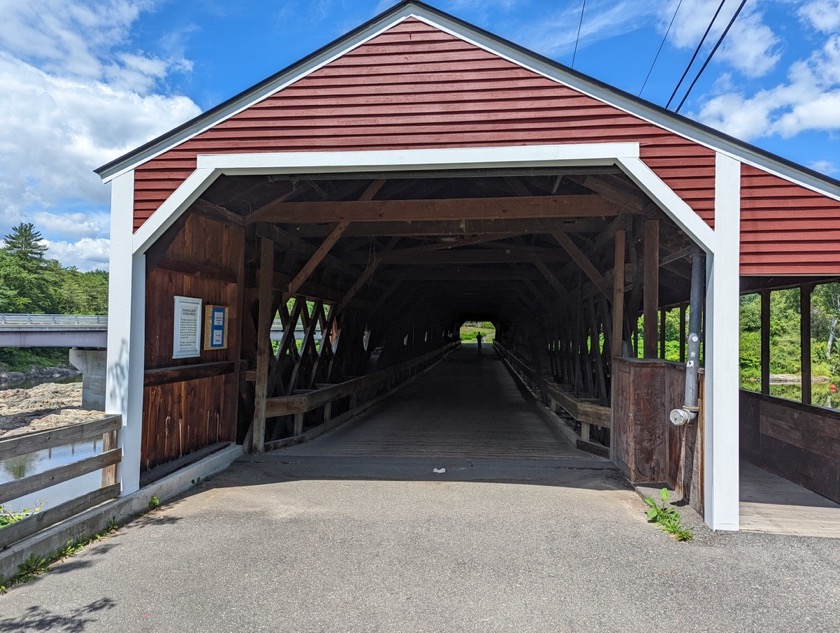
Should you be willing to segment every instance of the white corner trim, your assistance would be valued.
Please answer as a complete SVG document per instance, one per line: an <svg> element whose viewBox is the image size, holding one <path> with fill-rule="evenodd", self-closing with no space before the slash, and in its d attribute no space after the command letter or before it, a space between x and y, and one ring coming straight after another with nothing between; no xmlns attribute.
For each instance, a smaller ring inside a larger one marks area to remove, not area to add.
<svg viewBox="0 0 840 633"><path fill-rule="evenodd" d="M619 163L623 170L649 197L654 200L667 215L700 246L707 252L714 252L717 240L715 231L669 187L639 158L622 158Z"/></svg>
<svg viewBox="0 0 840 633"><path fill-rule="evenodd" d="M144 253L211 184L220 174L212 169L200 168L195 170L143 224L133 236L132 253Z"/></svg>
<svg viewBox="0 0 840 633"><path fill-rule="evenodd" d="M145 257L133 255L131 247L134 199L134 171L129 171L112 181L111 202L111 240L106 385L106 413L122 415L122 427L118 438L123 457L117 469L122 494L130 494L139 486L141 460L145 315Z"/></svg>
<svg viewBox="0 0 840 633"><path fill-rule="evenodd" d="M716 157L715 216L715 232L718 239L716 252L707 259L706 336L705 356L706 374L705 434L703 438L705 521L714 530L739 530L739 349L740 177L741 163L719 152Z"/></svg>
<svg viewBox="0 0 840 633"><path fill-rule="evenodd" d="M639 143L583 143L577 144L431 149L318 152L246 153L198 155L197 164L200 169L214 169L225 175L251 175L285 173L336 172L395 171L426 169L452 169L557 166L612 166L620 158L638 158L640 150Z"/></svg>

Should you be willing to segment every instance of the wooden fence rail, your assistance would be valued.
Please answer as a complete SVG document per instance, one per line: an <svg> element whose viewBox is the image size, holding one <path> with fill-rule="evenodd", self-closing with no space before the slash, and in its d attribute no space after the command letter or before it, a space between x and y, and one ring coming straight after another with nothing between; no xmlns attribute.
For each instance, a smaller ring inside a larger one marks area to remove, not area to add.
<svg viewBox="0 0 840 633"><path fill-rule="evenodd" d="M324 407L323 423L309 434L313 437L336 426L349 417L356 415L364 408L390 393L394 386L404 382L437 362L460 345L457 341L418 357L368 375L355 378L337 384L319 385L319 388L286 396L270 398L266 400L266 418L290 415L294 415L294 424L293 437L265 443L267 448L275 448L312 438L303 436L304 415L319 408ZM331 419L331 406L335 401L350 397L350 409L339 418Z"/></svg>
<svg viewBox="0 0 840 633"><path fill-rule="evenodd" d="M563 388L558 384L548 380L530 367L514 353L496 341L494 345L508 365L531 390L537 392L554 413L558 407L562 408L581 425L580 438L589 443L589 436L590 426L599 426L605 428L611 428L611 407L599 406L596 399L582 398L577 398Z"/></svg>
<svg viewBox="0 0 840 633"><path fill-rule="evenodd" d="M40 491L55 485L98 470L103 471L102 486L98 489L33 515L0 529L0 550L7 548L11 545L43 529L99 504L119 496L120 487L116 480L116 466L121 460L121 450L117 447L117 434L122 424L121 416L115 415L99 420L0 440L0 461L25 455L34 452L103 437L103 449L102 453L0 485L0 504Z"/></svg>

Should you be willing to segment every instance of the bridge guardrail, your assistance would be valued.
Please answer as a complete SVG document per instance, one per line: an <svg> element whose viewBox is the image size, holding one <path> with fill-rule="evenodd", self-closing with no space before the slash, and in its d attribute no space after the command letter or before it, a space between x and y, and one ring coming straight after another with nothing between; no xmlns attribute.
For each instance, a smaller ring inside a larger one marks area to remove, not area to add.
<svg viewBox="0 0 840 633"><path fill-rule="evenodd" d="M37 327L59 328L68 326L77 327L87 327L98 329L107 328L108 320L108 315L68 315L46 314L7 314L0 314L0 327L12 327L16 328Z"/></svg>

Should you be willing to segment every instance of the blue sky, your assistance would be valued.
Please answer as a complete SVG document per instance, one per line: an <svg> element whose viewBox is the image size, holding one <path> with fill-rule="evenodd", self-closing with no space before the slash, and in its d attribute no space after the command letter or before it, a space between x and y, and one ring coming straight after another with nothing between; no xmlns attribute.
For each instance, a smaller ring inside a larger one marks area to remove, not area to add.
<svg viewBox="0 0 840 633"><path fill-rule="evenodd" d="M275 73L396 3L388 0L239 0L0 0L0 150L0 237L19 221L33 221L48 241L51 256L83 270L108 267L108 189L91 170ZM681 113L831 176L840 177L840 0L749 0L724 43L690 95ZM637 95L678 6L675 20L642 97L664 106L719 3L714 0L587 0L574 68ZM432 0L430 4L559 62L571 65L581 12L582 0ZM701 62L740 2L727 0L700 58Z"/></svg>

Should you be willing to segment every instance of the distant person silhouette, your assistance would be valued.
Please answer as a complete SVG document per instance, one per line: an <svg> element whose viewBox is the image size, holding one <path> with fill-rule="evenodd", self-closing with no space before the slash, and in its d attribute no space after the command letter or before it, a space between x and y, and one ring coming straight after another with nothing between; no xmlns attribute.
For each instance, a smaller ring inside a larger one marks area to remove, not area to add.
<svg viewBox="0 0 840 633"><path fill-rule="evenodd" d="M481 354L482 338L483 338L481 332L477 333L476 338L478 349L478 353Z"/></svg>

